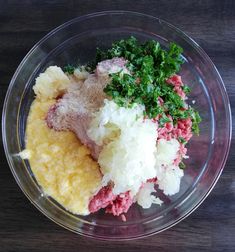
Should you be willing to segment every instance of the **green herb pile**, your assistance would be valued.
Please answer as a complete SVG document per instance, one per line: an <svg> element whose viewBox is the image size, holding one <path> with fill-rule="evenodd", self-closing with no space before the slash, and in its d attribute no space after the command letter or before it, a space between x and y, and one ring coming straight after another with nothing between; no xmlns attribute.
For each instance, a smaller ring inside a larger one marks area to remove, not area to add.
<svg viewBox="0 0 235 252"><path fill-rule="evenodd" d="M112 48L104 51L97 49L95 60L87 65L86 69L90 72L94 71L99 62L106 59L111 59L115 57L124 57L128 62L126 65L131 74L127 74L122 72L116 73L109 75L112 77L110 83L104 88L104 92L109 96L120 106L130 107L135 103L141 104L145 106L145 115L149 118L156 118L159 114L159 124L161 128L166 123L171 120L166 115L170 115L175 123L180 119L184 119L191 118L192 122L192 131L197 134L199 134L199 124L201 119L197 111L195 111L190 105L186 110L184 101L174 90L174 86L166 83L167 79L179 71L183 60L181 56L183 49L174 43L170 43L169 50L162 49L159 43L152 40L142 44L139 43L136 38L130 36L130 38L113 43ZM183 90L187 95L190 91L190 88L184 84ZM158 99L160 96L164 102L163 106L159 104ZM71 72L71 65L67 70L68 73Z"/></svg>
<svg viewBox="0 0 235 252"><path fill-rule="evenodd" d="M63 70L64 72L70 75L73 74L76 68L73 66L69 64L67 65L63 68Z"/></svg>

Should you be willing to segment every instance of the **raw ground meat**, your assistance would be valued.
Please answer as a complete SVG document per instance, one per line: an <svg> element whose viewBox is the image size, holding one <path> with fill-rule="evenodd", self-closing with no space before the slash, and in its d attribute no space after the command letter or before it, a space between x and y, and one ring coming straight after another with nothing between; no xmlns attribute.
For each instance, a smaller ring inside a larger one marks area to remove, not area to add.
<svg viewBox="0 0 235 252"><path fill-rule="evenodd" d="M100 190L95 196L94 195L90 201L88 209L92 213L96 212L102 208L106 208L105 212L113 214L114 216L118 216L121 215L123 221L126 221L126 217L122 214L127 213L127 212L132 204L134 203L134 199L131 196L129 191L118 195L114 195L112 192L112 187L113 186L109 185L100 189ZM157 179L158 178L147 179L146 183L156 183Z"/></svg>
<svg viewBox="0 0 235 252"><path fill-rule="evenodd" d="M102 61L98 63L96 70L96 75L99 76L110 74L112 73L116 73L122 70L125 73L130 73L128 69L125 66L127 62L124 58L120 58L116 57L115 58Z"/></svg>
<svg viewBox="0 0 235 252"><path fill-rule="evenodd" d="M166 82L169 84L172 84L174 87L174 91L181 97L183 98L181 99L185 99L186 97L186 96L183 90L182 89L183 83L181 77L181 76L174 74L176 75L171 76Z"/></svg>
<svg viewBox="0 0 235 252"><path fill-rule="evenodd" d="M112 193L112 187L108 185L100 189L98 193L94 196L92 198L89 203L88 210L92 213L96 212L102 208L106 208L109 204L115 200L117 196Z"/></svg>
<svg viewBox="0 0 235 252"><path fill-rule="evenodd" d="M112 192L112 186L109 185L104 187L91 199L88 207L90 212L92 213L96 212L102 208L106 208L106 213L110 213L114 215L114 216L118 216L122 214L127 212L131 205L132 205L133 201L132 197L131 197L129 192L123 193L118 195L114 195Z"/></svg>
<svg viewBox="0 0 235 252"><path fill-rule="evenodd" d="M189 141L192 136L192 132L191 128L192 126L192 122L190 118L186 119L178 120L177 124L174 126L172 121L165 124L164 127L160 128L158 128L158 139L162 139L171 140L172 138L177 139L180 137L186 140L187 141ZM173 164L178 166L182 159L186 157L187 149L184 144L180 143L180 147L178 153L177 152L177 157L174 162L175 163Z"/></svg>
<svg viewBox="0 0 235 252"><path fill-rule="evenodd" d="M193 135L191 130L192 126L192 122L190 118L185 119L181 119L177 121L176 125L173 125L173 121L171 116L167 117L172 121L165 123L164 127L160 128L158 128L158 139L163 139L170 140L173 138L179 140L177 139L182 138L186 141L189 141ZM181 78L182 77L178 75L174 75L168 79L166 83L173 85L175 90L179 96L181 96L185 100L186 96L182 89L183 84ZM184 144L180 143L180 146L177 157L174 161L174 165L178 166L182 159L182 158L186 157L187 149ZM160 100L161 104L165 102L162 100Z"/></svg>
<svg viewBox="0 0 235 252"><path fill-rule="evenodd" d="M184 158L185 158L187 153L187 149L184 144L180 143L180 147L178 153L177 152L177 157L174 161L174 165L178 166L180 163L183 157Z"/></svg>
<svg viewBox="0 0 235 252"><path fill-rule="evenodd" d="M158 128L158 139L163 139L170 140L173 138L177 139L180 137L186 140L187 141L189 141L192 136L192 132L191 128L192 126L192 122L190 118L186 118L188 119L182 119L177 121L176 125L173 125L173 121L169 122L166 123L163 128Z"/></svg>
<svg viewBox="0 0 235 252"><path fill-rule="evenodd" d="M110 213L114 215L114 216L118 216L122 214L127 212L132 204L133 202L133 200L131 196L130 195L129 191L125 193L123 193L118 195L115 200L110 203L106 208L106 213Z"/></svg>

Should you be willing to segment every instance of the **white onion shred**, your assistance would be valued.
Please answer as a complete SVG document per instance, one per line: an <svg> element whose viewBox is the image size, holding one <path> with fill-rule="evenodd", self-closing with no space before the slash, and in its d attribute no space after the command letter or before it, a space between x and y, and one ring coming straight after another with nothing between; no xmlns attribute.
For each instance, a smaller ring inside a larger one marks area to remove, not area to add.
<svg viewBox="0 0 235 252"><path fill-rule="evenodd" d="M107 185L111 180L114 184L113 193L118 194L128 191L137 199L137 203L144 208L149 208L152 203L161 204L161 200L150 194L154 191L154 183L146 183L147 179L157 178L157 183L160 189L167 195L171 195L177 193L180 187L180 180L183 175L183 171L178 166L174 166L173 163L177 156L180 144L176 139L169 140L159 139L156 145L157 135L157 124L149 119L144 119L143 112L145 108L141 105L135 105L131 108L119 107L115 102L105 99L104 105L99 111L95 113L93 118L87 131L89 138L102 148L98 158L98 162L102 173L103 173L102 186Z"/></svg>
<svg viewBox="0 0 235 252"><path fill-rule="evenodd" d="M160 189L163 190L164 194L168 195L172 195L179 192L180 186L180 182L181 178L183 175L183 170L181 169L177 166L173 165L173 163L177 156L177 152L178 152L180 146L179 142L175 139L172 139L168 141L164 139L159 139L161 140L158 140L156 156L156 167L155 165L156 171L157 182L158 184Z"/></svg>
<svg viewBox="0 0 235 252"><path fill-rule="evenodd" d="M114 101L105 100L105 104L96 115L92 122L88 131L88 136L99 145L104 145L98 159L98 162L104 175L103 178L103 186L107 184L110 180L114 182L113 194L117 194L129 191L134 195L139 191L140 186L150 178L154 178L156 173L155 168L155 153L156 149L157 127L155 123L148 119L144 120L143 115L144 106L139 105L135 105L131 108L119 107Z"/></svg>
<svg viewBox="0 0 235 252"><path fill-rule="evenodd" d="M179 192L180 186L181 177L183 177L183 170L178 167L179 166L170 165L165 167L163 166L158 167L157 172L157 182L159 186L159 189L163 190L163 193L167 195L173 195Z"/></svg>
<svg viewBox="0 0 235 252"><path fill-rule="evenodd" d="M145 183L141 188L139 191L137 195L137 203L141 206L146 209L146 208L150 208L152 204L156 204L160 205L164 202L157 197L151 194L155 192L154 185L154 183Z"/></svg>

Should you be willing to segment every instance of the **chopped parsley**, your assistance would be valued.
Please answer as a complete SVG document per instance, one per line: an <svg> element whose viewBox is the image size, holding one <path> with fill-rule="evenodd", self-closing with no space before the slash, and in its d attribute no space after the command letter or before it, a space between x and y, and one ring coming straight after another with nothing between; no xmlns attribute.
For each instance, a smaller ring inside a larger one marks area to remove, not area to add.
<svg viewBox="0 0 235 252"><path fill-rule="evenodd" d="M160 127L164 127L165 124L169 122L171 122L171 120L164 114L162 114L162 116L159 120L159 125Z"/></svg>
<svg viewBox="0 0 235 252"><path fill-rule="evenodd" d="M185 169L186 168L186 164L185 166L184 162L181 161L179 164L179 168L181 169Z"/></svg>
<svg viewBox="0 0 235 252"><path fill-rule="evenodd" d="M189 87L186 85L185 84L182 88L184 92L186 95L190 93L191 91L190 87Z"/></svg>
<svg viewBox="0 0 235 252"><path fill-rule="evenodd" d="M69 64L65 66L64 65L63 71L68 74L70 75L73 74L76 68L73 66Z"/></svg>
<svg viewBox="0 0 235 252"><path fill-rule="evenodd" d="M117 57L124 57L128 62L126 65L131 74L121 72L110 74L111 80L104 89L104 92L114 100L119 106L130 107L135 103L141 104L145 106L145 115L149 118L156 118L159 114L159 126L164 127L165 123L169 122L170 120L167 115L170 115L175 123L180 119L184 119L191 118L192 122L192 131L197 134L199 134L199 124L201 119L197 111L196 111L191 107L185 108L186 105L183 99L175 92L174 87L166 82L167 79L179 71L183 60L181 55L183 51L182 48L174 43L170 43L168 50L164 50L159 43L153 40L148 41L142 44L134 37L118 41L112 44L112 48L104 51L97 49L95 60L87 65L86 69L92 72L100 61ZM185 85L182 88L186 94L190 94L190 88ZM159 102L159 98L163 99L164 103L162 106Z"/></svg>
<svg viewBox="0 0 235 252"><path fill-rule="evenodd" d="M178 141L183 144L186 144L188 142L182 137L178 137Z"/></svg>
<svg viewBox="0 0 235 252"><path fill-rule="evenodd" d="M195 134L199 135L200 130L199 127L199 123L201 122L201 118L198 112L199 111L195 111L194 109L194 113L191 115L192 121L192 130Z"/></svg>

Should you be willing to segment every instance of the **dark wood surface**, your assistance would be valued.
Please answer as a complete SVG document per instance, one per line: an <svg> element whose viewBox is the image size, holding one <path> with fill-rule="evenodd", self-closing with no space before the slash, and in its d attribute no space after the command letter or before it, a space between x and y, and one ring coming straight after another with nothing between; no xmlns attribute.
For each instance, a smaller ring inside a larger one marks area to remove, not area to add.
<svg viewBox="0 0 235 252"><path fill-rule="evenodd" d="M44 1L16 0L0 0L0 89L1 109L9 82L17 66L31 47L50 30L70 19L85 14L103 10L122 9L147 13L164 19L180 28L197 41L212 59L220 72L224 81L230 98L233 116L235 111L235 0L164 0L160 1L154 0L123 0L119 1L85 0L70 1L62 0L55 1L51 0ZM97 241L79 236L61 228L45 217L31 204L18 187L8 167L3 149L1 147L0 172L0 251L80 251L92 252L105 251L162 251L235 251L235 135L233 134L232 144L230 154L223 173L213 191L198 209L182 222L165 232L140 240L124 242L107 242Z"/></svg>

